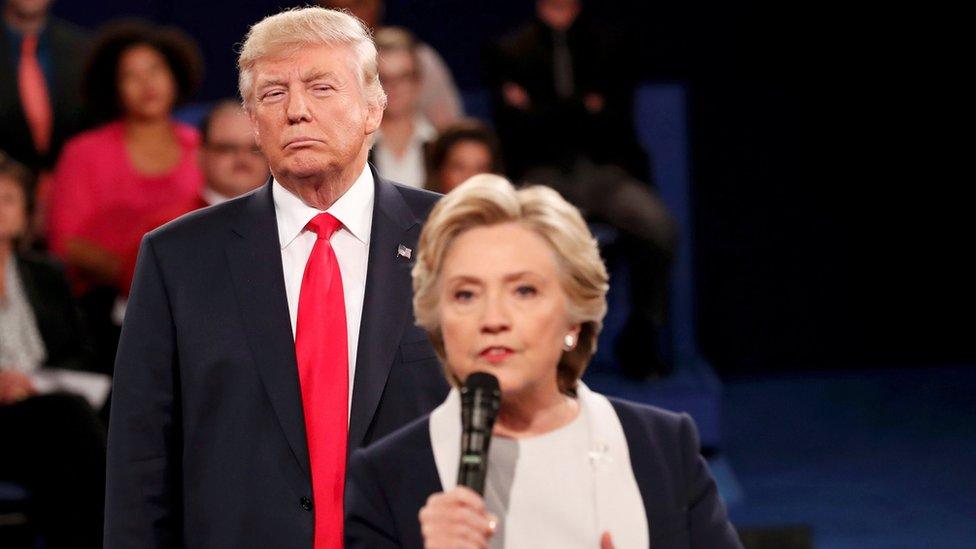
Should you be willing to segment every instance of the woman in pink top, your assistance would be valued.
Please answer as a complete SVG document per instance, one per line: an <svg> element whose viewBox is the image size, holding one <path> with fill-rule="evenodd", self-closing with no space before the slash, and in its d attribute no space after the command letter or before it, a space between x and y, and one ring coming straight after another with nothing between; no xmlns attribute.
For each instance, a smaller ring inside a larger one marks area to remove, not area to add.
<svg viewBox="0 0 976 549"><path fill-rule="evenodd" d="M142 235L166 218L167 212L186 212L185 205L196 198L204 180L195 160L200 137L194 128L172 120L173 107L189 95L199 82L201 66L196 48L190 40L177 31L134 22L125 22L105 29L93 50L82 87L93 115L108 123L74 137L65 146L57 165L51 190L48 238L51 250L65 260L79 293L109 286L122 296L127 295L129 275Z"/></svg>

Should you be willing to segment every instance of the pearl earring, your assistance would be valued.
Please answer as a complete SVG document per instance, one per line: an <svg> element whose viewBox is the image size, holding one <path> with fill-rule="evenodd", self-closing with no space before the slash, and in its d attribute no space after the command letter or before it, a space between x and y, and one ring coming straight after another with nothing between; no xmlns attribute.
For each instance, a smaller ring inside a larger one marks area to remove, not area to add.
<svg viewBox="0 0 976 549"><path fill-rule="evenodd" d="M575 336L571 333L564 336L564 351L571 351L575 347L576 341Z"/></svg>

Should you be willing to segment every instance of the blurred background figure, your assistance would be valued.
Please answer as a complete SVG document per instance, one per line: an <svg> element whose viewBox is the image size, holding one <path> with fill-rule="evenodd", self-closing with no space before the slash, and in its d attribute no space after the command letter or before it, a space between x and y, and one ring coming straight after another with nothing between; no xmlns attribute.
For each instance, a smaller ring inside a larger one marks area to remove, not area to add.
<svg viewBox="0 0 976 549"><path fill-rule="evenodd" d="M105 457L104 427L90 404L83 398L62 392L53 382L54 373L89 368L91 355L82 323L63 273L49 258L24 252L31 206L32 173L0 150L0 428L3 449L0 453L0 482L14 483L27 489L30 497L29 517L46 542L45 547L100 547L102 521Z"/></svg>
<svg viewBox="0 0 976 549"><path fill-rule="evenodd" d="M536 0L536 18L517 28L499 40L491 50L486 75L492 94L496 122L511 175L518 178L534 167L554 166L570 171L583 159L595 164L620 166L637 179L648 180L648 158L636 140L633 124L633 98L637 71L627 63L628 53L618 38L595 21L588 18L580 0Z"/></svg>
<svg viewBox="0 0 976 549"><path fill-rule="evenodd" d="M388 98L380 128L376 133L374 145L370 152L370 158L382 176L395 182L419 188L424 186L427 177L425 161L427 145L436 138L437 131L420 109L420 96L422 75L416 40L408 30L396 27L385 27L376 31L374 37L379 57L379 77Z"/></svg>
<svg viewBox="0 0 976 549"><path fill-rule="evenodd" d="M427 159L427 188L440 193L448 193L470 177L482 173L502 174L504 169L500 145L494 132L484 123L475 119L462 119L444 129L435 141L429 145Z"/></svg>
<svg viewBox="0 0 976 549"><path fill-rule="evenodd" d="M416 55L419 61L420 85L419 94L420 108L424 115L435 128L442 128L456 120L464 114L460 95L449 68L441 56L429 45L419 41L416 46ZM368 27L377 31L381 29L384 12L384 0L318 0L318 4L326 8L344 9L365 22ZM397 180L388 174L382 174L386 177Z"/></svg>
<svg viewBox="0 0 976 549"><path fill-rule="evenodd" d="M148 223L163 213L188 203L198 196L204 180L198 164L199 135L196 129L172 119L173 107L191 95L200 79L201 63L194 43L180 31L129 20L106 27L94 47L85 72L83 88L89 110L103 125L78 135L66 144L52 182L48 238L52 251L64 260L95 334L100 364L108 370L112 365L125 299L128 293L128 276L136 259L133 253Z"/></svg>
<svg viewBox="0 0 976 549"><path fill-rule="evenodd" d="M522 182L551 186L582 211L588 221L609 225L617 234L601 239L612 242L607 253L613 272L626 267L630 272L631 309L625 327L616 342L616 356L624 374L635 379L670 373L671 365L665 362L655 340L665 320L667 279L676 243L675 227L668 211L646 183L649 161L636 139L633 124L634 71L623 61L627 53L613 35L585 16L580 0L537 0L535 19L517 28L494 46L488 68L488 79L491 84L496 121L509 173Z"/></svg>
<svg viewBox="0 0 976 549"><path fill-rule="evenodd" d="M39 196L38 217L33 223L35 229L42 228L44 219L47 172L52 168L65 141L86 126L87 119L79 91L84 61L91 42L87 33L74 25L50 15L51 0L6 0L3 4L3 38L0 42L0 149L36 173L41 173L39 188L30 192Z"/></svg>
<svg viewBox="0 0 976 549"><path fill-rule="evenodd" d="M204 118L199 127L202 143L199 155L199 164L204 176L204 185L197 202L198 207L218 204L256 189L268 180L270 173L267 162L257 146L249 120L238 100L227 99L218 102Z"/></svg>
<svg viewBox="0 0 976 549"><path fill-rule="evenodd" d="M258 148L248 118L239 102L231 99L225 99L217 102L202 118L198 128L201 136L201 146L198 152L198 162L205 181L198 194L191 197L188 201L159 209L143 219L142 226L133 228L133 235L142 235L189 212L205 207L218 204L252 191L268 181L270 172L267 162ZM120 287L129 287L134 275L135 261L142 238L132 238L128 249L122 255L133 260L125 263L123 272L120 276Z"/></svg>

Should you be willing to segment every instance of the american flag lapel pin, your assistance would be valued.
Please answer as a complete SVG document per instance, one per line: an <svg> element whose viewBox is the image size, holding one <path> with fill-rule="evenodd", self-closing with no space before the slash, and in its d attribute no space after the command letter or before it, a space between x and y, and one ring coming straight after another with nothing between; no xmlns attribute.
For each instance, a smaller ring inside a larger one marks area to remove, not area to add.
<svg viewBox="0 0 976 549"><path fill-rule="evenodd" d="M409 260L411 258L412 252L411 248L409 248L402 244L399 244L397 251L397 256L402 257Z"/></svg>

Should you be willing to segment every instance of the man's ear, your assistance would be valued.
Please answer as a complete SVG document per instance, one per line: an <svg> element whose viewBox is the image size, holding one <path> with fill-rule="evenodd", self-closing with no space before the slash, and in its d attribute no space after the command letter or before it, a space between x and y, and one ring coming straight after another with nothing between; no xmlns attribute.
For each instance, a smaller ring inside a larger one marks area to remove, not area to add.
<svg viewBox="0 0 976 549"><path fill-rule="evenodd" d="M368 135L377 131L381 123L384 110L384 106L380 104L370 102L372 103L367 103L366 122L366 134Z"/></svg>

